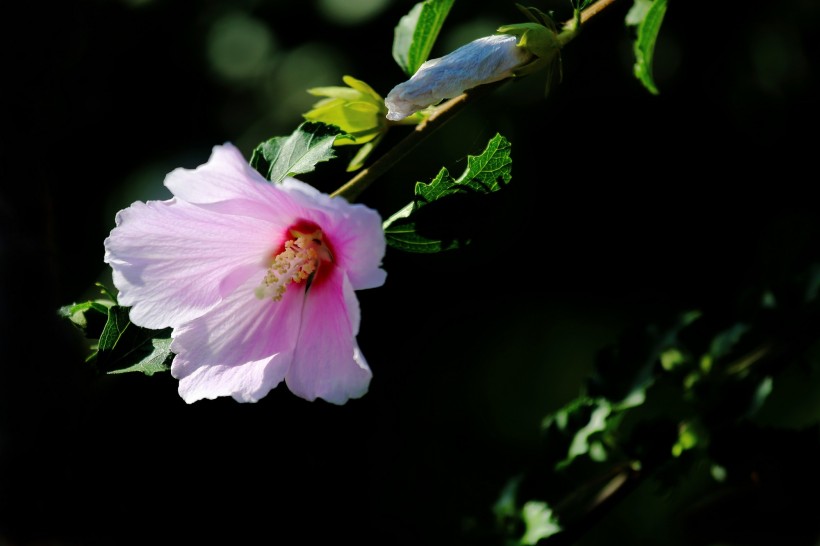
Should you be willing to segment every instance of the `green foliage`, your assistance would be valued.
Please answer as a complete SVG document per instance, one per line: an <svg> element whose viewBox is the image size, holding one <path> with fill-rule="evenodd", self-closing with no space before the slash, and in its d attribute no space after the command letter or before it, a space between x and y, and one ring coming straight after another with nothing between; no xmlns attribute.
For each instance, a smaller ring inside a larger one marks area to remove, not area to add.
<svg viewBox="0 0 820 546"><path fill-rule="evenodd" d="M146 340L142 355L135 363L128 367L110 371L109 373L114 374L132 372L140 372L146 375L152 375L157 372L167 371L169 368L169 361L173 356L170 349L172 341L170 337L153 337ZM148 347L147 342L150 342L150 352Z"/></svg>
<svg viewBox="0 0 820 546"><path fill-rule="evenodd" d="M408 76L412 76L417 70L428 58L445 20L455 0L426 0L414 5L407 15L403 16L395 28L392 52L393 57L400 67Z"/></svg>
<svg viewBox="0 0 820 546"><path fill-rule="evenodd" d="M106 298L67 305L60 308L57 313L78 327L91 342L89 355L85 360L94 364L98 370L108 373L140 372L149 375L170 369L170 362L173 357L170 347L170 329L150 330L136 326L129 320L129 308L117 305L115 298L103 287L98 284Z"/></svg>
<svg viewBox="0 0 820 546"><path fill-rule="evenodd" d="M444 167L429 184L417 182L415 188L415 200L387 219L383 224L388 244L395 248L415 253L432 253L459 248L469 243L472 235L478 227L466 222L466 218L480 219L486 217L487 210L480 210L488 205L484 198L504 188L511 178L510 142L504 137L497 133L490 141L482 154L468 157L468 167L461 177L454 179Z"/></svg>
<svg viewBox="0 0 820 546"><path fill-rule="evenodd" d="M529 501L524 504L521 512L525 527L525 532L523 536L520 540L520 544L525 545L535 545L540 540L556 534L562 530L553 511L546 502L539 501Z"/></svg>
<svg viewBox="0 0 820 546"><path fill-rule="evenodd" d="M337 127L322 123L306 121L299 125L293 133L286 137L274 137L258 145L251 154L250 165L273 183L281 183L286 177L313 171L317 163L329 160L336 157L333 148L334 141L340 137L348 137L345 133Z"/></svg>
<svg viewBox="0 0 820 546"><path fill-rule="evenodd" d="M561 469L572 463L578 456L588 456L594 460L605 460L607 456L602 434L607 431L608 419L613 412L613 406L605 399L595 399L581 396L555 412L545 417L542 423L542 431L546 444L550 446L550 459L543 461L556 469Z"/></svg>
<svg viewBox="0 0 820 546"><path fill-rule="evenodd" d="M754 421L777 388L779 374L807 358L817 363L815 333L820 330L820 302L778 297L779 306L771 305L775 295L766 291L759 295L751 294L734 309L683 312L671 319L625 329L619 340L600 352L582 393L542 420L543 448L530 468L506 485L496 505L496 528L506 539L506 544L516 544L522 528L531 528L533 519L522 511L524 506L543 506L563 527L552 532L559 543L564 532L584 525L599 503L651 476L664 493L685 485L686 476L696 468L712 468L716 487L746 489L768 480L779 488L766 494L794 504L806 476L799 474L814 466L807 459L817 455L820 438L820 425L800 430L758 427ZM780 289L800 293L815 282L812 267L807 275L795 274L796 286ZM719 518L726 506L703 503L693 517ZM797 449L805 461L793 475L787 474ZM820 484L820 472L808 477L812 484Z"/></svg>
<svg viewBox="0 0 820 546"><path fill-rule="evenodd" d="M634 4L627 15L626 24L637 27L637 34L633 46L635 61L633 69L635 75L645 88L653 94L659 94L653 75L653 58L657 39L667 8L667 0L635 0Z"/></svg>

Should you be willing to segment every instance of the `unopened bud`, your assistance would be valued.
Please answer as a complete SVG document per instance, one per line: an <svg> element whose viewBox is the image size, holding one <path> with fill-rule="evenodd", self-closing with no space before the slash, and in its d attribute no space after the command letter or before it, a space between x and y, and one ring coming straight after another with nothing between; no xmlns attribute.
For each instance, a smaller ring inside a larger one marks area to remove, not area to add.
<svg viewBox="0 0 820 546"><path fill-rule="evenodd" d="M394 87L388 94L384 102L388 109L387 120L397 121L429 106L435 105L444 100L455 97L467 90L482 85L502 80L514 76L517 68L531 62L535 56L526 48L518 47L518 37L510 34L500 34L479 38L457 49L443 57L429 60L422 64L410 79Z"/></svg>

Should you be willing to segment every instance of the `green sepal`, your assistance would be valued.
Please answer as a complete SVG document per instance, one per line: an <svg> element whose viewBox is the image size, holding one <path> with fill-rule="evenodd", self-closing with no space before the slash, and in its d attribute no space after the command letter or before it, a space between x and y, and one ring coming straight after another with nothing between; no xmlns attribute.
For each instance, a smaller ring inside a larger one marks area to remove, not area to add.
<svg viewBox="0 0 820 546"><path fill-rule="evenodd" d="M472 234L480 228L465 220L469 217L476 218L476 222L481 223L484 216L476 213L488 205L486 197L506 187L511 178L510 142L500 134L496 134L489 142L483 153L478 156L468 156L468 167L461 177L454 179L444 167L429 184L417 182L415 188L415 199L390 217L383 224L387 242L392 247L410 252L421 253L435 253L459 248L471 242ZM471 214L465 214L465 209L473 209Z"/></svg>
<svg viewBox="0 0 820 546"><path fill-rule="evenodd" d="M375 148L382 139L383 135L378 135L376 138L362 145L358 151L350 161L346 169L347 172L351 172L362 168L365 160Z"/></svg>
<svg viewBox="0 0 820 546"><path fill-rule="evenodd" d="M567 30L559 34L556 25L549 15L533 7L527 7L516 3L517 7L531 22L501 26L496 31L500 33L513 35L518 37L517 46L524 48L535 57L532 61L520 67L514 72L515 76L525 76L546 69L547 77L545 88L545 97L549 95L553 87L562 80L562 64L561 49L565 43L575 35L579 27L576 20Z"/></svg>
<svg viewBox="0 0 820 546"><path fill-rule="evenodd" d="M346 135L339 136L333 144L338 145L363 144L375 139L389 128L386 117L387 111L383 98L364 82L347 75L342 78L347 87L337 86L317 87L308 89L308 93L325 98L316 102L311 110L302 115L307 121L318 122L339 127Z"/></svg>
<svg viewBox="0 0 820 546"><path fill-rule="evenodd" d="M522 48L534 55L535 59L519 67L515 71L516 77L530 74L552 65L559 56L561 47L556 32L541 24L535 23L521 23L502 26L497 29L498 33L513 35L518 37L517 47Z"/></svg>

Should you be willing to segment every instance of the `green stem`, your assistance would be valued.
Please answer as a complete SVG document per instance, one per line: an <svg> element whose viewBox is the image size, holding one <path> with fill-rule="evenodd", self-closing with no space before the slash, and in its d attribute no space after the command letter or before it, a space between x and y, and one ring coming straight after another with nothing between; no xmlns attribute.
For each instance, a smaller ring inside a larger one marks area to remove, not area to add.
<svg viewBox="0 0 820 546"><path fill-rule="evenodd" d="M476 99L487 94L505 82L503 81L477 87L469 90L456 97L445 102L435 109L431 115L417 125L412 132L391 149L383 155L369 167L362 169L359 173L330 195L334 196L341 196L351 202L376 179L387 171L419 144Z"/></svg>
<svg viewBox="0 0 820 546"><path fill-rule="evenodd" d="M493 91L508 80L484 85L466 91L460 95L445 102L438 106L429 117L417 125L412 132L368 167L363 169L347 182L330 195L334 197L340 196L352 202L374 181L390 169L425 139L472 103ZM577 36L581 27L593 17L612 4L616 0L599 0L578 13L564 25L564 30L558 35L562 47Z"/></svg>

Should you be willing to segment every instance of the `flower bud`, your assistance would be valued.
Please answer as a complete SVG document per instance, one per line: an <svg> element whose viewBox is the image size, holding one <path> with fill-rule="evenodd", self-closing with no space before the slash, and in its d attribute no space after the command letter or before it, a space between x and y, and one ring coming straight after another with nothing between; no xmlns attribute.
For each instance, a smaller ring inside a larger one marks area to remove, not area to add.
<svg viewBox="0 0 820 546"><path fill-rule="evenodd" d="M397 121L429 106L435 105L444 100L457 96L467 90L477 86L502 80L514 76L517 68L531 62L535 56L526 48L518 47L518 37L514 35L500 34L479 38L457 49L443 57L429 60L422 64L410 79L394 87L386 96L385 103L388 109L387 120Z"/></svg>

